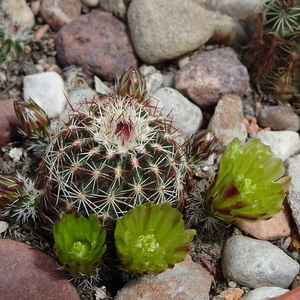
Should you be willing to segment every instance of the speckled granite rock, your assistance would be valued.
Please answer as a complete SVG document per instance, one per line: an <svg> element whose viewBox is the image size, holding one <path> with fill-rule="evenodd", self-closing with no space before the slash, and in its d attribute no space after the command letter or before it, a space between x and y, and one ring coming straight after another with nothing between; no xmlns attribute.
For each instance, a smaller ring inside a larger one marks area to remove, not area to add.
<svg viewBox="0 0 300 300"><path fill-rule="evenodd" d="M64 67L72 65L76 65L83 68L83 72L89 75L96 75L105 80L113 81L125 71L129 66L137 66L137 60L132 46L127 28L124 23L107 13L89 13L91 14L82 15L63 27L58 33L55 42L57 53L57 59Z"/></svg>

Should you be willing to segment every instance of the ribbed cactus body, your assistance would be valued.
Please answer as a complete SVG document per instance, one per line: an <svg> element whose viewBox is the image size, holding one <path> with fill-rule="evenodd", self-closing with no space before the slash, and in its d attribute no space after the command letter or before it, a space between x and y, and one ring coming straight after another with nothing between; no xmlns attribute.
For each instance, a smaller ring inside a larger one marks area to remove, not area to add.
<svg viewBox="0 0 300 300"><path fill-rule="evenodd" d="M176 203L181 199L186 171L186 159L182 148L175 140L175 134L170 122L160 118L157 110L146 102L142 102L134 98L112 95L82 103L79 108L70 113L67 122L60 123L44 156L44 160L41 166L41 171L47 179L39 184L46 187L44 198L45 210L59 213L74 209L86 215L94 213L104 220L118 218L131 208L148 201L160 204L165 202Z"/></svg>

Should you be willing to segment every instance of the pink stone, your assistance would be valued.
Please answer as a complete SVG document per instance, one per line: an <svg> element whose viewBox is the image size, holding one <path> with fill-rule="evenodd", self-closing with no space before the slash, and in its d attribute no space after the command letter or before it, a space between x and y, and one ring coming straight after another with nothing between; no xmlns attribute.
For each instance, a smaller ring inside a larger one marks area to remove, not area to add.
<svg viewBox="0 0 300 300"><path fill-rule="evenodd" d="M14 101L8 100L1 100L0 103L0 148L1 148L7 145L8 143L18 139L19 136L18 131L18 120L15 113L14 108Z"/></svg>
<svg viewBox="0 0 300 300"><path fill-rule="evenodd" d="M27 244L10 240L2 239L0 242L0 276L1 280L0 289L0 299L5 300L78 300L80 299L75 288L68 280L66 274L62 271L57 269L57 264L55 260L41 251L32 248Z"/></svg>
<svg viewBox="0 0 300 300"><path fill-rule="evenodd" d="M289 237L291 234L291 217L289 208L285 205L286 208L284 209L269 220L264 221L260 221L252 223L241 221L237 223L238 227L245 232L258 239L265 240L272 240L276 239Z"/></svg>

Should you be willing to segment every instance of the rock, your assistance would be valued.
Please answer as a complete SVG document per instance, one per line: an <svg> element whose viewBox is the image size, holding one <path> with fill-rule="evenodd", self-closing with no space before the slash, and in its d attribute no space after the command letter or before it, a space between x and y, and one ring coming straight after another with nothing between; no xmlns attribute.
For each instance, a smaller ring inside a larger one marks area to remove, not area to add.
<svg viewBox="0 0 300 300"><path fill-rule="evenodd" d="M274 299L275 300L299 300L300 298L300 287L297 288L292 290Z"/></svg>
<svg viewBox="0 0 300 300"><path fill-rule="evenodd" d="M276 297L280 296L288 292L290 290L286 289L283 289L279 287L271 287L267 286L269 287L263 287L257 288L249 292L244 296L239 300L265 300L272 299Z"/></svg>
<svg viewBox="0 0 300 300"><path fill-rule="evenodd" d="M233 17L238 20L241 19L245 19L249 17L253 16L254 13L258 12L266 0L252 0L248 1L242 0L212 0L211 3L211 7L212 7L216 10Z"/></svg>
<svg viewBox="0 0 300 300"><path fill-rule="evenodd" d="M291 226L292 221L291 218L291 213L288 205L285 205L285 208L269 220L265 220L259 221L252 223L243 221L239 221L237 224L238 228L249 234L251 236L261 240L272 240L289 237L291 234L292 229Z"/></svg>
<svg viewBox="0 0 300 300"><path fill-rule="evenodd" d="M96 7L99 3L101 1L97 0L81 0L83 4L89 7Z"/></svg>
<svg viewBox="0 0 300 300"><path fill-rule="evenodd" d="M146 76L145 77L146 84L147 90L147 96L149 96L151 95L162 86L163 78L161 73L153 73Z"/></svg>
<svg viewBox="0 0 300 300"><path fill-rule="evenodd" d="M300 119L298 115L294 111L291 107L285 106L266 106L259 110L258 115L258 122L259 126L264 128L269 126L272 130L277 131L289 130L294 131L299 131L300 125Z"/></svg>
<svg viewBox="0 0 300 300"><path fill-rule="evenodd" d="M191 137L201 126L203 121L203 117L201 109L191 102L177 91L172 88L164 87L166 88L160 88L151 95L155 98L153 99L151 96L151 104L160 108L162 108L163 115L168 116L172 118L174 127L181 130L186 137Z"/></svg>
<svg viewBox="0 0 300 300"><path fill-rule="evenodd" d="M63 271L57 269L57 262L49 256L42 252L32 248L28 244L5 239L0 239L0 254L1 260L0 267L1 283L0 287L1 299L18 300L20 299L25 300L70 300L68 299L76 300L80 299L75 288L68 279L66 275Z"/></svg>
<svg viewBox="0 0 300 300"><path fill-rule="evenodd" d="M192 261L188 254L187 258L182 262L175 265L175 267L157 275L152 277L142 277L132 281L119 291L114 300L156 300L160 299L167 300L209 300L209 292L212 280L210 274L199 264Z"/></svg>
<svg viewBox="0 0 300 300"><path fill-rule="evenodd" d="M225 298L225 300L236 300L240 299L244 292L242 289L238 288L230 288L226 290L221 292L220 295L224 296Z"/></svg>
<svg viewBox="0 0 300 300"><path fill-rule="evenodd" d="M100 5L103 10L110 12L119 19L125 21L126 21L127 17L127 7L126 3L128 3L128 1L122 0L113 0L115 1L107 0L98 0L99 3L100 1ZM90 1L92 0L88 0Z"/></svg>
<svg viewBox="0 0 300 300"><path fill-rule="evenodd" d="M223 251L221 264L224 277L234 281L239 284L251 288L256 288L264 286L276 286L286 288L290 285L299 271L299 264L280 249L268 241L257 240L241 235L235 235L226 240Z"/></svg>
<svg viewBox="0 0 300 300"><path fill-rule="evenodd" d="M40 14L44 21L49 25L52 30L57 31L62 27L67 24L80 15L82 6L81 0L66 0L62 1L52 0L43 0L41 4L40 10Z"/></svg>
<svg viewBox="0 0 300 300"><path fill-rule="evenodd" d="M196 49L202 45L212 36L214 28L210 13L200 6L189 0L184 1L178 0L154 0L150 1L146 0L136 0L130 3L127 13L128 23L134 47L139 57L145 62L153 64L172 59L180 56Z"/></svg>
<svg viewBox="0 0 300 300"><path fill-rule="evenodd" d="M242 102L240 97L236 95L226 95L221 98L218 104L212 117L208 125L208 129L214 130L216 136L219 140L219 146L223 149L236 137L238 137L242 143L245 143L247 135L247 131L246 126L243 122L244 118L243 113Z"/></svg>
<svg viewBox="0 0 300 300"><path fill-rule="evenodd" d="M1 148L5 146L10 142L17 140L19 136L18 131L18 123L19 123L14 110L14 101L8 100L1 100L0 103L0 151L1 153Z"/></svg>
<svg viewBox="0 0 300 300"><path fill-rule="evenodd" d="M66 105L66 92L63 79L58 73L54 72L46 72L44 73L39 73L31 75L24 76L23 80L24 88L24 99L32 98L48 115L51 118L56 118L60 116Z"/></svg>
<svg viewBox="0 0 300 300"><path fill-rule="evenodd" d="M261 139L261 141L265 144L270 146L272 151L274 155L282 159L283 160L285 160L300 150L300 140L299 135L297 132L291 131L270 131L262 130L257 133L257 138Z"/></svg>
<svg viewBox="0 0 300 300"><path fill-rule="evenodd" d="M300 175L299 171L300 167L300 155L295 155L297 156L287 159L285 163L286 167L286 171L287 175L291 176L291 181L288 194L287 195L287 200L291 209L293 218L295 222L299 232L300 232L300 213L299 215L300 207Z"/></svg>
<svg viewBox="0 0 300 300"><path fill-rule="evenodd" d="M10 19L14 22L18 24L19 24L27 29L32 29L35 23L35 18L33 13L30 8L27 4L25 0L2 0L1 7L2 9L8 17Z"/></svg>
<svg viewBox="0 0 300 300"><path fill-rule="evenodd" d="M130 40L126 26L121 21L106 13L92 14L82 15L63 27L58 33L55 42L57 53L57 60L64 66L76 65L82 67L84 72L88 75L96 75L107 81L115 81L129 66L137 66L137 61Z"/></svg>
<svg viewBox="0 0 300 300"><path fill-rule="evenodd" d="M204 52L203 52L196 56L188 63L181 68L177 73L175 80L175 88L184 95L195 102L197 104L203 109L213 109L222 96L229 94L235 94L241 96L244 94L249 84L249 76L246 67L242 65L238 59L236 54L232 48L226 47Z"/></svg>
<svg viewBox="0 0 300 300"><path fill-rule="evenodd" d="M211 38L209 39L208 44L220 44L228 46L245 45L249 38L246 33L244 29L239 22L228 16L217 12L212 12L212 16L214 23L215 30Z"/></svg>

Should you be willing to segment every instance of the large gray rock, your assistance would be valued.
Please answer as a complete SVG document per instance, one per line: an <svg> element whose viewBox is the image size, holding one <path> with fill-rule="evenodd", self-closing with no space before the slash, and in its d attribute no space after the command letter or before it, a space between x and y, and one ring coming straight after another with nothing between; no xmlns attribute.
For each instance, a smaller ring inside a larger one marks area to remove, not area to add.
<svg viewBox="0 0 300 300"><path fill-rule="evenodd" d="M194 50L198 48L202 45L212 36L214 29L211 15L203 8L190 0L171 0L133 0L130 5L127 12L127 17L131 35L135 50L141 59L146 62L152 64L175 58Z"/></svg>
<svg viewBox="0 0 300 300"><path fill-rule="evenodd" d="M300 232L300 213L299 215L300 209L300 171L299 173L300 165L300 155L297 155L293 157L288 159L287 159L285 163L286 167L287 175L291 176L291 182L287 196L287 199L292 212L292 215L297 227L299 232Z"/></svg>
<svg viewBox="0 0 300 300"><path fill-rule="evenodd" d="M288 288L299 271L299 264L275 245L267 241L257 240L241 235L230 237L225 243L222 258L222 271L225 278L232 280L241 285L252 288L256 288L264 286L277 286L283 288Z"/></svg>

